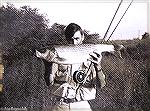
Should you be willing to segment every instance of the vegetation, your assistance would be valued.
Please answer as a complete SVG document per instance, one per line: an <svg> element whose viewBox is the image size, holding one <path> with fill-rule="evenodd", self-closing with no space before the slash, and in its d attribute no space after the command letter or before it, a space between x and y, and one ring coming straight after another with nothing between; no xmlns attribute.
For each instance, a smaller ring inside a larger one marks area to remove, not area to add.
<svg viewBox="0 0 150 111"><path fill-rule="evenodd" d="M44 49L53 45L58 45L67 44L65 39L63 30L65 26L60 24L56 23L49 28L47 25L49 20L46 20L44 15L38 13L38 9L32 9L28 6L21 7L20 9L16 9L13 5L8 5L0 7L0 41L2 44L3 55L5 67L5 71L3 81L4 87L3 94L0 94L0 101L1 107L13 107L17 108L24 107L28 108L29 110L33 108L40 110L50 109L52 105L54 105L56 101L51 101L51 88L46 85L44 78L44 66L43 61L35 56L35 50ZM97 98L94 100L89 101L93 109L93 110L106 109L110 110L111 108L116 109L124 109L133 110L137 109L146 111L149 110L150 102L150 96L149 92L150 88L150 50L149 52L150 44L150 37L141 40L137 39L124 41L112 41L108 44L113 43L122 44L126 47L122 51L123 59L121 59L111 55L103 55L102 63L102 67L107 79L107 86L102 89L98 89ZM84 43L100 43L99 34L90 34L85 30L85 39Z"/></svg>

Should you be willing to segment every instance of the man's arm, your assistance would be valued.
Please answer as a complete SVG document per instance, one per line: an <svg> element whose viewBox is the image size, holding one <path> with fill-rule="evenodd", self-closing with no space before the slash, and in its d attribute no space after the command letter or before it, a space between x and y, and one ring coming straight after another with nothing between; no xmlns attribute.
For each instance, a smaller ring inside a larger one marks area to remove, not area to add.
<svg viewBox="0 0 150 111"><path fill-rule="evenodd" d="M57 57L57 54L55 50L53 50L45 49L47 50L43 53L39 52L41 51L36 50L36 55L37 57L45 60L49 62L52 62L54 59L55 58Z"/></svg>
<svg viewBox="0 0 150 111"><path fill-rule="evenodd" d="M55 72L58 70L56 68L58 67L54 67L52 62L57 56L56 52L53 50L46 49L46 51L45 52L41 52L37 50L36 51L36 55L37 57L42 59L44 63L45 67L45 71L44 78L47 85L47 86L52 85L54 84Z"/></svg>
<svg viewBox="0 0 150 111"><path fill-rule="evenodd" d="M102 56L96 51L95 51L89 55L92 57L89 59L94 65L96 72L96 79L97 83L96 81L98 87L99 87L103 88L106 84L105 79L105 75L102 70L101 66L101 62Z"/></svg>

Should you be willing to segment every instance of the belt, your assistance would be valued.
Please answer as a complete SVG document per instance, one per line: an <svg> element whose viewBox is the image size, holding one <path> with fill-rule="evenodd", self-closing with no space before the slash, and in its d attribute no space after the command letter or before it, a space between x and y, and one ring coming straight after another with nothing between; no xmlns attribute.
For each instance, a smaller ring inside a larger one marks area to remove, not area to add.
<svg viewBox="0 0 150 111"><path fill-rule="evenodd" d="M63 102L68 104L69 103L77 102L77 99L75 98L69 98L57 97L52 97L51 99L52 101L56 101Z"/></svg>

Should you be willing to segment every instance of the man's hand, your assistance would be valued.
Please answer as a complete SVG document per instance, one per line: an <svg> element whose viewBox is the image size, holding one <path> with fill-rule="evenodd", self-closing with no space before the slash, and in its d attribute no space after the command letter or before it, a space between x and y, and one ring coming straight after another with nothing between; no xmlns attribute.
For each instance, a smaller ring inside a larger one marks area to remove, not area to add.
<svg viewBox="0 0 150 111"><path fill-rule="evenodd" d="M59 64L60 63L61 63L67 59L61 58L60 58L55 50L53 50L45 49L47 50L43 53L40 52L36 50L36 55L37 57L45 60L49 62L54 62Z"/></svg>
<svg viewBox="0 0 150 111"><path fill-rule="evenodd" d="M101 60L102 58L101 54L100 54L95 50L96 51L92 51L94 52L90 54L90 57L89 62L90 60L93 64L94 62L95 71L96 69L96 74L97 86L101 88L103 88L106 84L105 80L105 76L101 68Z"/></svg>
<svg viewBox="0 0 150 111"><path fill-rule="evenodd" d="M53 51L46 49L47 50L43 53L40 52L36 50L36 56L39 58L44 59L50 62L54 60L54 58L58 57L57 56L57 53L56 52L52 50Z"/></svg>
<svg viewBox="0 0 150 111"><path fill-rule="evenodd" d="M89 54L90 56L90 58L88 60L95 64L99 64L101 60L101 56L97 51L97 50L94 51L92 51L94 52Z"/></svg>

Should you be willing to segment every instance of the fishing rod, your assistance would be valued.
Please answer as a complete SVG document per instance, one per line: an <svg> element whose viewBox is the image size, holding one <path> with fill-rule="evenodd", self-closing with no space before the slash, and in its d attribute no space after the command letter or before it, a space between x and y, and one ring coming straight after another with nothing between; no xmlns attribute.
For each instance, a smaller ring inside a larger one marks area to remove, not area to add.
<svg viewBox="0 0 150 111"><path fill-rule="evenodd" d="M126 13L133 2L133 0L132 0L128 6L124 13L120 19L118 23L114 29L111 34L107 40L108 42L109 40L118 26Z"/></svg>
<svg viewBox="0 0 150 111"><path fill-rule="evenodd" d="M121 0L118 6L112 19L108 27L107 31L106 31L104 36L102 40L102 43L104 41L110 28L115 17L123 1L124 0Z"/></svg>

